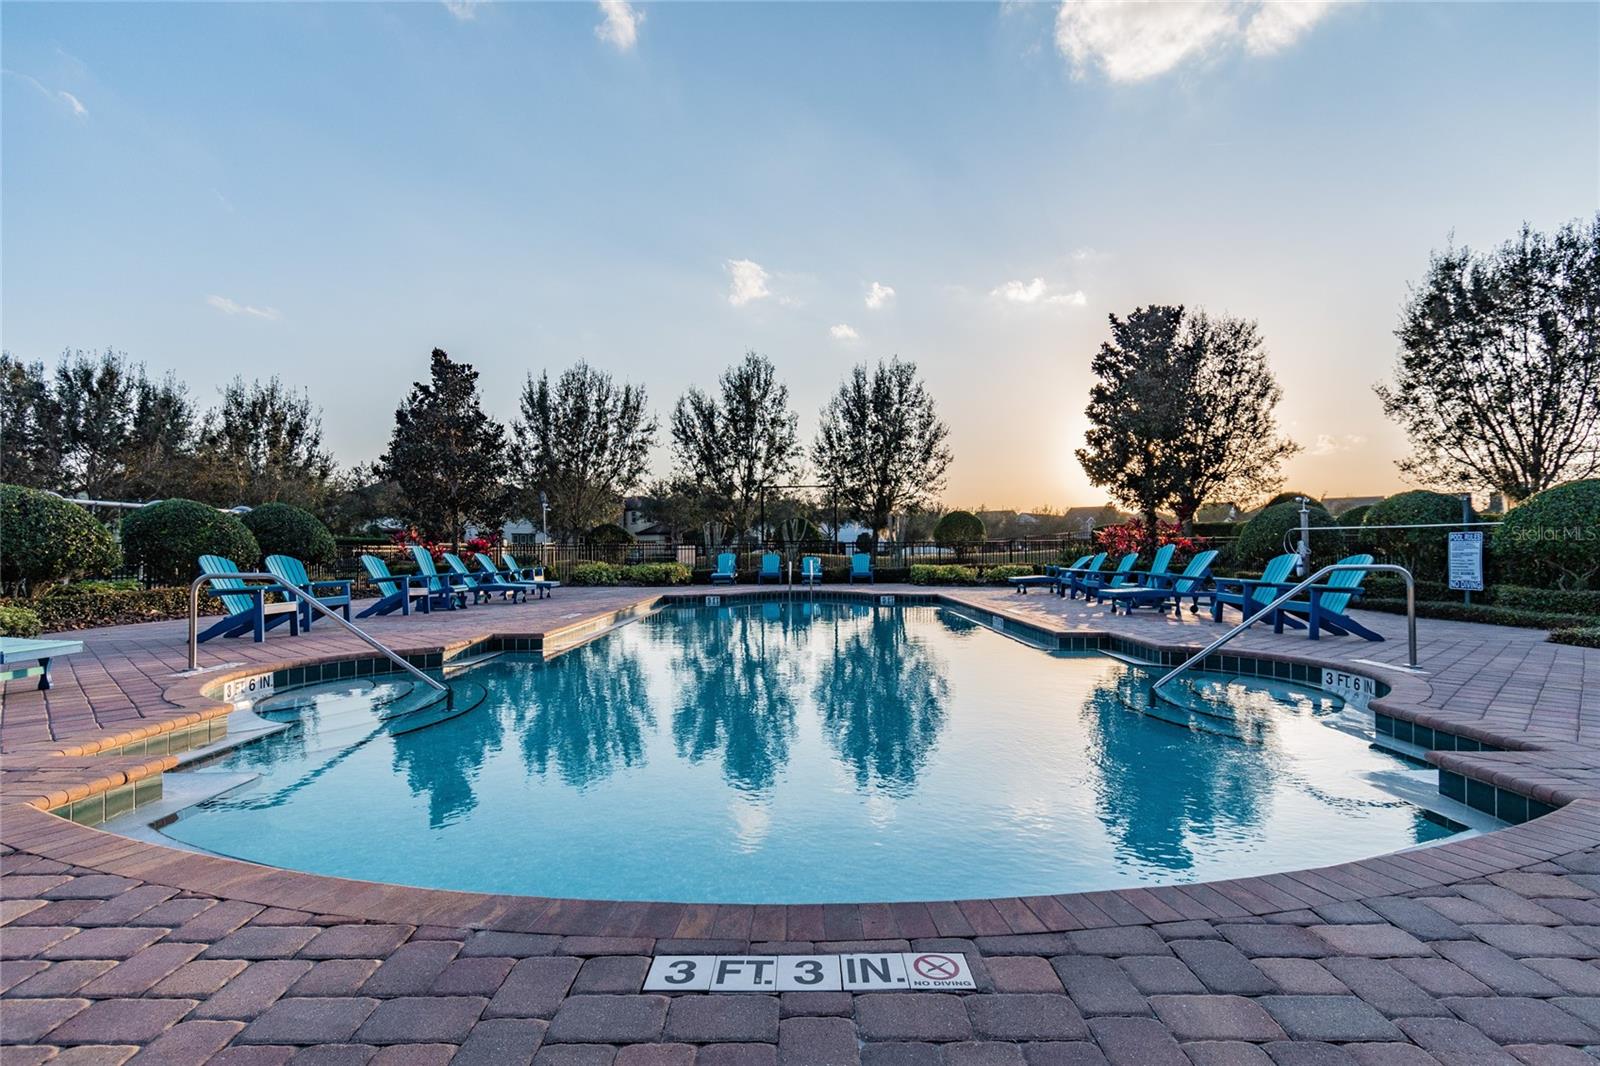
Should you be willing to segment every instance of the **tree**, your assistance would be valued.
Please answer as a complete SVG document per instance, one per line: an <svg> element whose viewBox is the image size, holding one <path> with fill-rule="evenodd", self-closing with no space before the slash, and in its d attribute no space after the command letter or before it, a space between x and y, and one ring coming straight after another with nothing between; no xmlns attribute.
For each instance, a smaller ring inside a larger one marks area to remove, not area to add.
<svg viewBox="0 0 1600 1066"><path fill-rule="evenodd" d="M933 542L941 547L953 549L958 557L964 557L970 549L982 544L986 533L985 524L979 516L968 511L954 510L943 515L932 529Z"/></svg>
<svg viewBox="0 0 1600 1066"><path fill-rule="evenodd" d="M0 354L0 482L33 488L54 490L60 488L61 450L60 420L43 363L25 363L7 352Z"/></svg>
<svg viewBox="0 0 1600 1066"><path fill-rule="evenodd" d="M1298 445L1278 433L1274 411L1282 393L1268 366L1262 340L1255 322L1223 315L1211 316L1202 311L1185 316L1172 361L1172 373L1166 382L1169 399L1177 408L1178 422L1165 441L1172 482L1171 506L1186 534L1192 532L1195 513L1207 500L1250 497L1281 484L1280 463L1300 450Z"/></svg>
<svg viewBox="0 0 1600 1066"><path fill-rule="evenodd" d="M864 363L853 368L822 412L821 425L811 453L821 478L849 514L871 526L874 550L878 536L896 513L916 510L934 501L943 487L952 456L947 441L949 429L939 418L934 400L921 381L915 364L895 357L870 368Z"/></svg>
<svg viewBox="0 0 1600 1066"><path fill-rule="evenodd" d="M1109 315L1112 339L1102 343L1090 366L1098 379L1091 389L1085 447L1075 452L1092 484L1106 488L1115 500L1139 513L1153 543L1159 511L1174 496L1173 468L1168 441L1178 421L1169 386L1184 313L1182 306L1152 306L1137 309L1125 318Z"/></svg>
<svg viewBox="0 0 1600 1066"><path fill-rule="evenodd" d="M793 475L796 462L797 417L788 407L788 388L777 381L771 361L751 350L740 364L726 369L719 379L720 398L693 387L679 399L670 421L678 479L708 498L708 506L742 535L753 527L762 498Z"/></svg>
<svg viewBox="0 0 1600 1066"><path fill-rule="evenodd" d="M404 505L404 516L428 538L448 541L457 549L467 524L496 529L505 523L511 501L505 484L510 472L504 427L483 413L476 385L478 374L470 365L452 361L443 349L432 350L429 382L416 382L397 411L389 448L376 465L377 475L398 485Z"/></svg>
<svg viewBox="0 0 1600 1066"><path fill-rule="evenodd" d="M1518 236L1487 255L1452 246L1433 256L1421 285L1411 290L1396 331L1401 347L1393 385L1376 387L1387 414L1401 425L1412 442L1413 454L1399 463L1402 471L1420 482L1453 489L1487 485L1515 503L1565 480L1582 479L1600 470L1600 217L1572 221L1549 237L1524 224Z"/></svg>
<svg viewBox="0 0 1600 1066"><path fill-rule="evenodd" d="M316 506L327 495L335 464L322 445L321 411L312 406L308 393L291 391L275 375L266 384L236 378L223 389L220 405L207 414L201 433L203 464L213 502L256 504L271 502L288 502Z"/></svg>
<svg viewBox="0 0 1600 1066"><path fill-rule="evenodd" d="M547 372L536 380L529 374L521 399L521 417L515 426L525 483L529 491L543 491L547 496L552 527L570 538L578 538L594 526L616 516L622 500L645 476L649 451L654 441L658 423L647 413L645 388L630 384L617 385L611 375L580 362L562 373L553 385Z"/></svg>

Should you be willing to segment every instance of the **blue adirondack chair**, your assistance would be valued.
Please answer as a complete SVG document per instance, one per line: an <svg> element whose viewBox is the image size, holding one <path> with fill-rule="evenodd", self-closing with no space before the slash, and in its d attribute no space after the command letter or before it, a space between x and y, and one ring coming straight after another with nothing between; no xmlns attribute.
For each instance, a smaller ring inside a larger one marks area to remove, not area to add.
<svg viewBox="0 0 1600 1066"><path fill-rule="evenodd" d="M454 553L444 552L442 556L450 570L451 575L460 579L460 586L473 594L473 603L488 602L497 592L507 602L516 602L525 594L522 588L502 586L491 582L486 576L475 573Z"/></svg>
<svg viewBox="0 0 1600 1066"><path fill-rule="evenodd" d="M758 574L758 584L770 582L777 583L782 583L781 558L777 552L765 552L761 558L761 565Z"/></svg>
<svg viewBox="0 0 1600 1066"><path fill-rule="evenodd" d="M1086 566L1092 556L1085 555L1080 557L1067 567L1047 565L1043 574L1021 576L1009 578L1008 582L1015 588L1018 593L1025 594L1029 587L1044 587L1053 589L1058 585L1062 571Z"/></svg>
<svg viewBox="0 0 1600 1066"><path fill-rule="evenodd" d="M1097 578L1103 568L1107 555L1106 551L1092 555L1088 563L1081 567L1068 568L1059 573L1055 591L1057 595L1066 596L1070 591L1072 598L1075 598L1083 583L1093 578Z"/></svg>
<svg viewBox="0 0 1600 1066"><path fill-rule="evenodd" d="M514 579L519 580L540 581L544 580L545 568L542 566L522 567L511 553L502 551L502 562L506 573Z"/></svg>
<svg viewBox="0 0 1600 1066"><path fill-rule="evenodd" d="M1176 550L1176 546L1171 544L1159 547L1153 557L1150 567L1144 570L1131 569L1095 590L1086 598L1103 602L1112 602L1114 611L1114 598L1103 594L1125 588L1142 587L1153 587L1168 575L1171 560Z"/></svg>
<svg viewBox="0 0 1600 1066"><path fill-rule="evenodd" d="M1274 612L1274 632L1281 633L1285 624L1293 625L1302 618L1311 640L1319 639L1321 630L1325 629L1337 635L1355 635L1372 642L1383 642L1384 637L1351 618L1347 613L1349 605L1361 595L1365 572L1356 570L1334 572L1327 581L1306 588L1307 599L1289 601ZM1373 563L1373 555L1361 553L1338 560L1339 564L1364 566ZM1290 585L1285 584L1280 591L1288 591Z"/></svg>
<svg viewBox="0 0 1600 1066"><path fill-rule="evenodd" d="M710 584L733 584L736 579L735 567L736 557L733 552L723 552L718 555L715 568L710 575Z"/></svg>
<svg viewBox="0 0 1600 1066"><path fill-rule="evenodd" d="M1163 612L1170 603L1175 613L1180 609L1182 600L1189 598L1191 612L1197 612L1199 599L1205 594L1211 566L1218 553L1212 549L1195 554L1182 573L1177 575L1168 574L1151 577L1148 584L1103 590L1099 598L1111 604L1114 613L1119 605L1128 614L1136 607L1153 607Z"/></svg>
<svg viewBox="0 0 1600 1066"><path fill-rule="evenodd" d="M229 614L198 634L198 641L203 642L218 636L235 637L251 631L255 642L263 642L267 631L287 620L291 635L298 635L300 627L300 608L293 601L293 596L278 585L249 584L240 577L213 577L208 584L211 590L223 604ZM203 574L225 574L239 572L240 568L229 559L213 555L201 555L198 561ZM266 595L279 592L286 597L283 602L267 602Z"/></svg>
<svg viewBox="0 0 1600 1066"><path fill-rule="evenodd" d="M430 613L433 599L429 591L427 578L419 575L393 575L384 559L370 554L362 554L360 559L370 582L379 593L379 598L360 612L358 618L388 614L397 609L404 615L410 615L413 599L422 613Z"/></svg>
<svg viewBox="0 0 1600 1066"><path fill-rule="evenodd" d="M1211 595L1211 614L1214 621L1222 621L1225 607L1234 607L1246 618L1267 606L1275 596L1288 587L1285 583L1298 558L1296 553L1286 553L1271 559L1258 579L1218 579Z"/></svg>
<svg viewBox="0 0 1600 1066"><path fill-rule="evenodd" d="M418 566L420 575L426 579L429 591L436 601L450 609L467 607L466 598L470 590L456 573L443 573L439 572L428 550L420 545L411 545L410 550ZM478 601L475 594L474 602Z"/></svg>
<svg viewBox="0 0 1600 1066"><path fill-rule="evenodd" d="M1110 574L1097 574L1086 577L1081 585L1086 602L1093 602L1100 591L1134 586L1138 583L1133 574L1133 569L1138 559L1138 552L1129 552L1119 559L1117 566Z"/></svg>
<svg viewBox="0 0 1600 1066"><path fill-rule="evenodd" d="M822 565L820 557L813 555L802 556L801 567L801 584L806 585L819 585L822 581Z"/></svg>
<svg viewBox="0 0 1600 1066"><path fill-rule="evenodd" d="M347 580L311 581L303 563L296 558L282 554L268 556L265 560L267 569L285 585L291 585L304 591L315 598L326 607L340 609L348 622L351 614L351 582ZM316 612L308 601L298 600L302 614L301 623L303 628L310 630Z"/></svg>
<svg viewBox="0 0 1600 1066"><path fill-rule="evenodd" d="M481 572L488 580L508 586L514 586L523 590L532 590L540 599L549 597L551 589L559 586L558 582L544 580L542 577L537 579L520 579L515 576L515 570L509 573L503 572L497 568L492 557L485 553L479 552L474 554Z"/></svg>
<svg viewBox="0 0 1600 1066"><path fill-rule="evenodd" d="M849 575L849 582L853 584L859 581L864 581L868 583L875 583L871 554L864 552L857 552L851 556L851 567Z"/></svg>

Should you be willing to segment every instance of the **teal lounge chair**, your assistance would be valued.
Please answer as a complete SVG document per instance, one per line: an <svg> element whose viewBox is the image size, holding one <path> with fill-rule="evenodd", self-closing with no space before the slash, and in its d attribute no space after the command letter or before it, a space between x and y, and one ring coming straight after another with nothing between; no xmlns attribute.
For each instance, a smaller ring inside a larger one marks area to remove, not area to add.
<svg viewBox="0 0 1600 1066"><path fill-rule="evenodd" d="M1111 605L1114 614L1119 605L1128 614L1136 607L1153 607L1163 612L1170 603L1176 613L1185 597L1189 599L1191 612L1197 612L1199 599L1206 594L1211 565L1219 552L1206 549L1191 559L1180 575L1167 574L1151 577L1148 584L1105 590L1098 597Z"/></svg>
<svg viewBox="0 0 1600 1066"><path fill-rule="evenodd" d="M1054 589L1059 582L1061 573L1065 570L1084 567L1092 556L1084 555L1075 560L1068 568L1054 565L1047 565L1043 574L1028 575L1009 578L1008 582L1021 594L1025 594L1029 587L1043 587Z"/></svg>
<svg viewBox="0 0 1600 1066"><path fill-rule="evenodd" d="M461 579L461 586L472 592L474 603L487 602L497 593L507 602L516 602L525 597L525 588L496 582L486 575L475 573L454 553L445 552L441 554L452 574Z"/></svg>
<svg viewBox="0 0 1600 1066"><path fill-rule="evenodd" d="M544 580L543 578L525 580L517 578L514 571L510 573L503 573L496 566L493 559L487 553L479 552L474 555L479 565L481 574L492 583L498 583L508 586L514 586L525 591L532 589L540 599L548 597L552 589L559 586L558 582Z"/></svg>
<svg viewBox="0 0 1600 1066"><path fill-rule="evenodd" d="M1284 583L1290 574L1298 558L1297 553L1286 553L1271 559L1258 579L1218 579L1211 595L1211 614L1214 621L1222 621L1225 607L1232 607L1239 610L1244 617L1249 617L1268 605L1274 597L1289 587Z"/></svg>
<svg viewBox="0 0 1600 1066"><path fill-rule="evenodd" d="M1068 568L1059 574L1055 592L1061 596L1067 596L1070 591L1071 598L1076 598L1077 593L1087 581L1098 576L1103 568L1107 556L1107 552L1099 552L1092 556L1087 564L1082 567Z"/></svg>
<svg viewBox="0 0 1600 1066"><path fill-rule="evenodd" d="M820 556L808 555L802 558L801 565L801 584L806 585L819 585L822 581L823 574Z"/></svg>
<svg viewBox="0 0 1600 1066"><path fill-rule="evenodd" d="M715 584L735 584L736 576L735 568L736 562L736 555L731 552L722 552L717 557L716 566L710 576L710 583Z"/></svg>
<svg viewBox="0 0 1600 1066"><path fill-rule="evenodd" d="M1110 591L1114 589L1138 587L1153 587L1163 578L1167 576L1172 557L1177 546L1169 544L1158 548L1147 570L1130 569L1118 580L1114 580L1091 595L1089 599L1098 599L1102 602L1115 602L1100 595L1100 591Z"/></svg>
<svg viewBox="0 0 1600 1066"><path fill-rule="evenodd" d="M1358 569L1334 572L1326 582L1310 586L1306 589L1307 599L1290 601L1273 612L1274 632L1281 633L1286 623L1298 629L1302 618L1310 639L1319 640L1321 630L1325 629L1337 635L1354 635L1373 642L1382 642L1386 638L1351 618L1347 613L1349 604L1361 596L1365 572ZM1373 555L1361 553L1338 560L1339 564L1361 566L1373 563ZM1287 591L1291 585L1285 584L1280 591Z"/></svg>
<svg viewBox="0 0 1600 1066"><path fill-rule="evenodd" d="M296 558L285 555L270 555L265 560L267 569L283 583L300 589L314 597L325 607L341 609L346 621L350 620L351 608L351 582L347 580L311 581L303 563ZM308 601L296 599L302 611L301 625L309 631L316 612Z"/></svg>
<svg viewBox="0 0 1600 1066"><path fill-rule="evenodd" d="M1133 586L1139 584L1133 574L1133 569L1138 560L1138 552L1128 552L1121 558L1113 572L1108 575L1090 575L1083 580L1082 587L1086 602L1093 602L1100 591Z"/></svg>
<svg viewBox="0 0 1600 1066"><path fill-rule="evenodd" d="M782 583L781 558L777 552L765 552L761 558L761 565L758 574L758 584L770 582L777 583Z"/></svg>
<svg viewBox="0 0 1600 1066"><path fill-rule="evenodd" d="M379 594L379 598L359 613L358 618L388 614L398 609L405 615L410 615L414 600L422 613L430 613L433 599L428 586L428 578L418 575L393 575L384 559L370 554L362 554L360 559L370 582Z"/></svg>
<svg viewBox="0 0 1600 1066"><path fill-rule="evenodd" d="M545 570L543 566L524 567L518 564L517 560L508 552L502 551L501 558L506 573L516 580L540 581L545 580ZM559 583L552 582L557 587Z"/></svg>
<svg viewBox="0 0 1600 1066"><path fill-rule="evenodd" d="M248 584L244 579L235 577L213 577L208 584L210 589L221 601L228 615L198 634L198 641L203 642L218 636L235 637L251 632L255 642L263 642L267 631L287 620L291 635L299 635L301 611L292 595L279 585ZM202 574L226 574L240 571L240 567L228 559L213 555L201 555L198 561ZM284 602L267 602L266 596L271 593L282 593L285 597Z"/></svg>
<svg viewBox="0 0 1600 1066"><path fill-rule="evenodd" d="M849 575L849 582L853 584L859 581L864 581L868 583L875 583L871 555L865 552L857 552L851 556L851 567Z"/></svg>
<svg viewBox="0 0 1600 1066"><path fill-rule="evenodd" d="M466 607L467 592L471 591L456 573L440 573L427 549L419 545L412 545L410 549L421 575L427 579L427 587L435 600L451 609ZM474 603L479 598L474 594Z"/></svg>

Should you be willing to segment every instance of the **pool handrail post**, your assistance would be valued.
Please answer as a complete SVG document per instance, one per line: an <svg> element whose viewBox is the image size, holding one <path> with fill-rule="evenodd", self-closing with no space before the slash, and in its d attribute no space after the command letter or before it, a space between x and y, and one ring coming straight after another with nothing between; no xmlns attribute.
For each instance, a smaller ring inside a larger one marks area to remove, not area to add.
<svg viewBox="0 0 1600 1066"><path fill-rule="evenodd" d="M188 670L198 670L198 616L200 587L218 578L232 578L273 581L282 591L295 595L323 616L332 620L359 638L426 685L446 695L447 699L453 698L453 691L446 685L430 677L357 626L341 617L337 612L323 604L314 596L302 589L281 583L277 577L269 573L253 572L234 572L218 574L203 574L191 581L189 588L188 623Z"/></svg>
<svg viewBox="0 0 1600 1066"><path fill-rule="evenodd" d="M1202 661L1233 638L1327 575L1339 571L1385 572L1398 573L1403 577L1406 588L1406 607L1408 630L1408 666L1413 669L1418 668L1418 648L1416 626L1414 578L1407 568L1391 563L1369 563L1365 564L1328 564L1295 584L1258 611L1252 614L1160 678L1152 686L1153 693L1197 663Z"/></svg>

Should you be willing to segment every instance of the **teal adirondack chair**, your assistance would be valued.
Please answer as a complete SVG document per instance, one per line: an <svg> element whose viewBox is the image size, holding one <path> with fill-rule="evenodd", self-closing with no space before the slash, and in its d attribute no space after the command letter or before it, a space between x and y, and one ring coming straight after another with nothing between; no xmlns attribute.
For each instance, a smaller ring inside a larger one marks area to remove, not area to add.
<svg viewBox="0 0 1600 1066"><path fill-rule="evenodd" d="M807 555L802 558L801 565L801 584L806 585L819 585L822 581L823 576L822 565L820 557L813 555Z"/></svg>
<svg viewBox="0 0 1600 1066"><path fill-rule="evenodd" d="M1319 640L1321 630L1325 629L1337 635L1355 635L1372 642L1383 642L1384 637L1351 618L1347 613L1350 603L1359 598L1366 572L1358 570L1334 572L1327 581L1306 588L1307 599L1290 601L1274 612L1274 632L1281 633L1286 623L1298 629L1302 618L1310 640ZM1373 555L1361 553L1338 560L1341 565L1364 566L1373 563ZM1286 585L1280 591L1287 591L1290 586Z"/></svg>
<svg viewBox="0 0 1600 1066"><path fill-rule="evenodd" d="M358 618L388 614L399 608L403 615L410 615L414 599L422 613L430 613L433 599L429 589L427 578L419 575L393 575L383 558L364 553L360 559L370 582L379 593L379 598L360 612Z"/></svg>
<svg viewBox="0 0 1600 1066"><path fill-rule="evenodd" d="M1129 615L1134 607L1146 606L1164 611L1169 604L1177 613L1184 598L1189 598L1191 612L1197 612L1199 599L1206 595L1211 566L1218 553L1214 550L1205 550L1195 555L1180 575L1167 574L1151 578L1148 584L1105 590L1099 597L1112 605L1113 614L1119 605Z"/></svg>
<svg viewBox="0 0 1600 1066"><path fill-rule="evenodd" d="M710 576L710 583L715 584L734 584L736 579L736 555L732 552L721 552L717 557L716 566Z"/></svg>
<svg viewBox="0 0 1600 1066"><path fill-rule="evenodd" d="M1084 593L1086 602L1093 602L1100 591L1133 586L1138 583L1133 569L1138 559L1138 552L1129 552L1119 559L1117 566L1109 575L1092 575L1084 579L1082 590Z"/></svg>
<svg viewBox="0 0 1600 1066"><path fill-rule="evenodd" d="M765 552L761 558L761 565L758 574L758 583L782 583L781 562L781 556L776 552Z"/></svg>
<svg viewBox="0 0 1600 1066"><path fill-rule="evenodd" d="M440 573L427 549L419 545L411 545L410 550L422 576L427 579L427 586L432 596L449 609L463 608L467 606L466 599L469 589L456 573Z"/></svg>
<svg viewBox="0 0 1600 1066"><path fill-rule="evenodd" d="M1076 598L1077 593L1091 580L1098 580L1108 553L1100 552L1092 556L1087 564L1082 567L1069 568L1059 574L1056 589L1057 595L1066 596L1070 593L1071 598Z"/></svg>
<svg viewBox="0 0 1600 1066"><path fill-rule="evenodd" d="M1286 553L1271 559L1258 579L1219 579L1212 594L1211 613L1213 621L1222 621L1225 607L1234 607L1245 617L1249 617L1268 605L1275 596L1289 587L1284 584L1299 557L1294 553Z"/></svg>
<svg viewBox="0 0 1600 1066"><path fill-rule="evenodd" d="M235 577L213 577L208 584L210 589L221 601L228 615L198 634L198 641L203 642L218 636L235 637L251 632L255 642L263 642L267 631L287 620L293 637L299 634L301 613L291 594L278 585L248 584L244 579ZM240 567L229 559L213 555L201 555L198 561L202 574L226 574L240 572ZM266 595L277 592L285 596L284 602L267 602Z"/></svg>
<svg viewBox="0 0 1600 1066"><path fill-rule="evenodd" d="M515 576L516 572L503 572L497 568L492 557L485 553L479 552L474 554L480 568L481 575L489 581L503 587L514 587L525 592L531 589L538 598L547 598L552 588L558 587L559 583L542 579L524 580Z"/></svg>
<svg viewBox="0 0 1600 1066"><path fill-rule="evenodd" d="M1012 577L1007 580L1018 592L1024 595L1029 587L1041 586L1053 589L1059 584L1061 572L1083 567L1089 562L1091 556L1085 555L1080 557L1067 567L1061 567L1054 565L1047 565L1043 574Z"/></svg>
<svg viewBox="0 0 1600 1066"><path fill-rule="evenodd" d="M545 568L542 566L522 567L511 553L502 551L502 561L506 573L515 580L544 581Z"/></svg>
<svg viewBox="0 0 1600 1066"><path fill-rule="evenodd" d="M1125 588L1157 586L1163 578L1167 577L1171 560L1176 549L1175 545L1168 544L1158 548L1152 559L1151 566L1147 570L1130 569L1120 575L1114 575L1110 581L1094 590L1085 598L1111 604L1115 613L1115 600L1106 594Z"/></svg>
<svg viewBox="0 0 1600 1066"><path fill-rule="evenodd" d="M853 584L859 581L864 581L868 583L875 583L871 554L859 551L851 556L851 567L849 575L849 582Z"/></svg>
<svg viewBox="0 0 1600 1066"><path fill-rule="evenodd" d="M268 556L265 560L267 569L282 582L302 590L328 608L341 609L346 622L351 618L351 582L347 580L312 581L303 563L295 557L280 554ZM303 628L310 630L316 612L308 601L297 600L302 613L301 622Z"/></svg>
<svg viewBox="0 0 1600 1066"><path fill-rule="evenodd" d="M472 593L474 603L487 602L497 591L504 599L515 603L523 594L523 589L503 587L491 583L484 575L476 574L454 553L441 553L453 576L459 579L461 587Z"/></svg>

